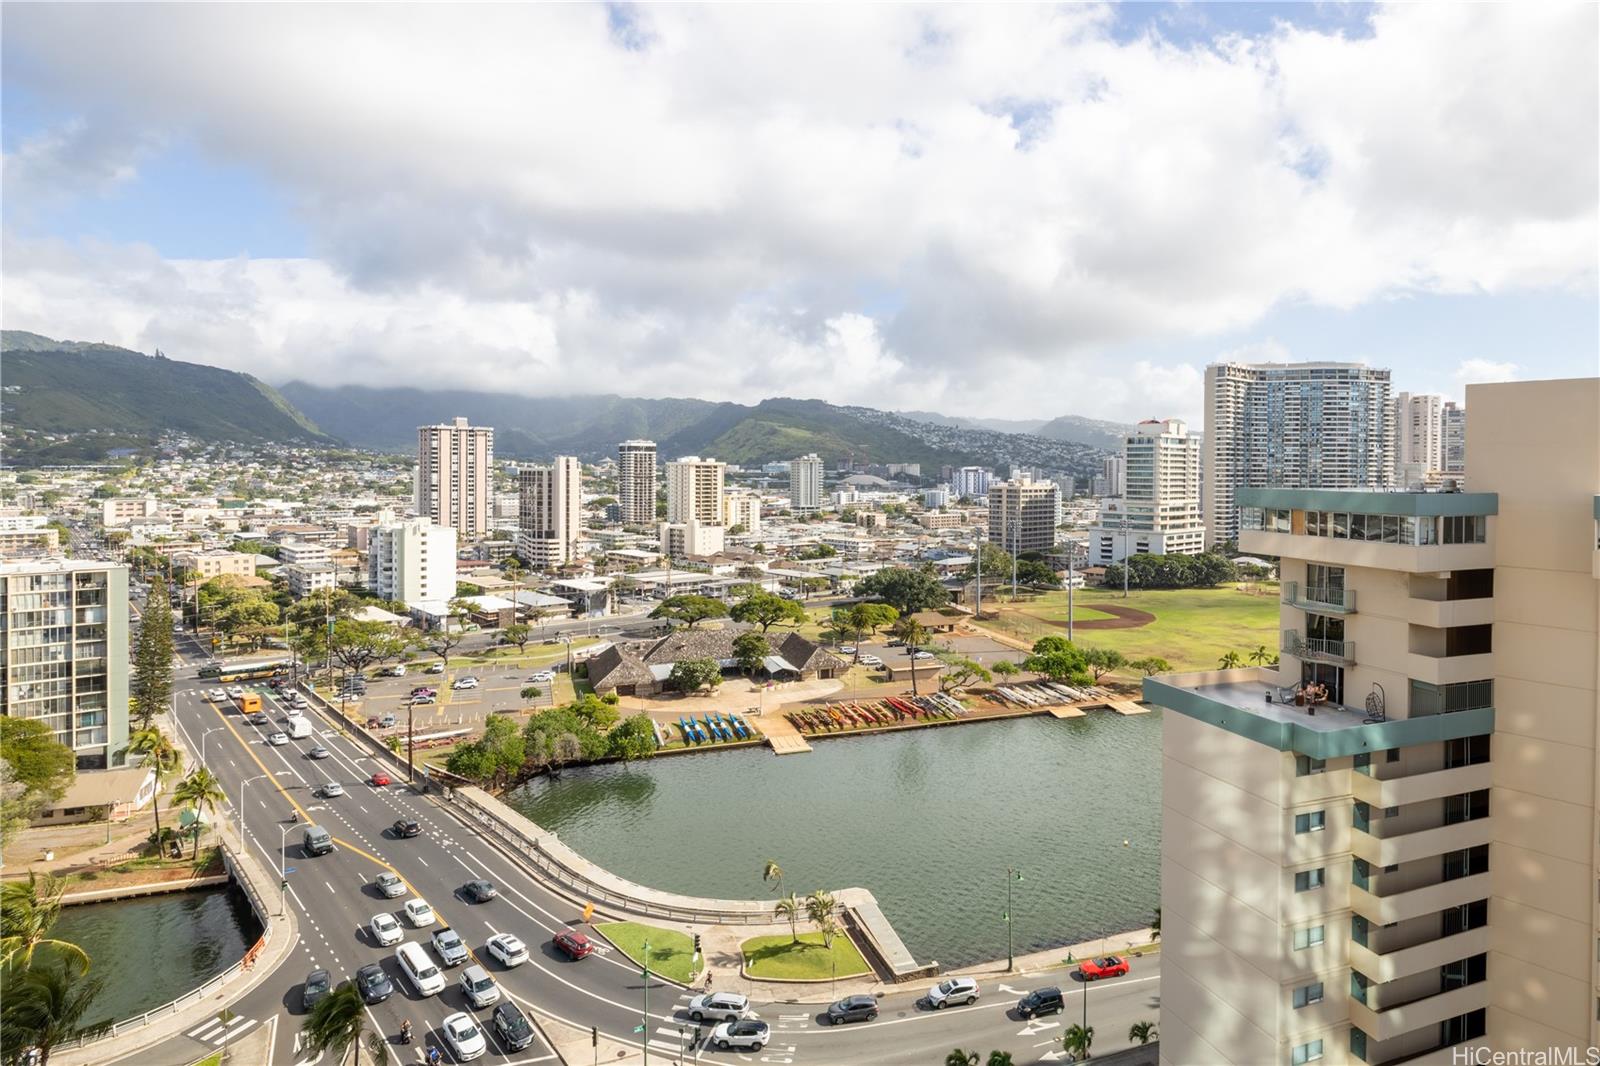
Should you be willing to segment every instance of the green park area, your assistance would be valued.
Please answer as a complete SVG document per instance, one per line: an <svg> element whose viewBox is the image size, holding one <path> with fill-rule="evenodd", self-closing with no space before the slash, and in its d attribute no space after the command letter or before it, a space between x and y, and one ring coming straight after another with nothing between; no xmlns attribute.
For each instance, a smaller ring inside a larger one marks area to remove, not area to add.
<svg viewBox="0 0 1600 1066"><path fill-rule="evenodd" d="M651 971L667 979L683 984L689 984L699 968L693 961L693 946L690 936L680 932L633 922L597 923L594 928L628 957L643 967L645 960L645 943L649 945L649 967Z"/></svg>
<svg viewBox="0 0 1600 1066"><path fill-rule="evenodd" d="M1213 669L1230 650L1248 662L1250 653L1264 646L1272 657L1277 654L1280 604L1276 584L1246 585L1231 584L1209 589L1161 590L1133 590L1125 600L1119 590L1101 589L1078 590L1074 595L1075 642L1082 648L1111 648L1130 660L1155 656L1167 660L1177 670ZM1067 595L1064 591L1023 598L1014 604L1002 593L997 604L985 604L985 625L1028 643L1047 635L1066 635ZM1136 610L1155 616L1151 622L1120 628L1081 628L1081 623L1114 619L1114 615L1098 609L1101 605Z"/></svg>
<svg viewBox="0 0 1600 1066"><path fill-rule="evenodd" d="M798 941L790 934L755 937L743 942L741 946L746 971L751 977L778 980L825 980L866 975L870 972L866 961L849 938L843 935L835 935L831 947L825 944L819 932L799 934Z"/></svg>

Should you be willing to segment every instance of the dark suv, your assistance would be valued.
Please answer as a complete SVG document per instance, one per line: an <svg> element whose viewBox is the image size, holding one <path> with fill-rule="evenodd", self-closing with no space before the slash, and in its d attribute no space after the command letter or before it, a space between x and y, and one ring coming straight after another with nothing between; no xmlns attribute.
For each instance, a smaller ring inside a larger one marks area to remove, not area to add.
<svg viewBox="0 0 1600 1066"><path fill-rule="evenodd" d="M1046 987L1029 992L1018 1001L1017 1011L1021 1018L1027 1020L1044 1013L1061 1012L1064 1008L1064 1002L1061 990L1057 987Z"/></svg>
<svg viewBox="0 0 1600 1066"><path fill-rule="evenodd" d="M878 1003L874 997L866 995L853 995L831 1004L827 1011L827 1016L830 1023L836 1025L857 1021L870 1021L878 1016Z"/></svg>
<svg viewBox="0 0 1600 1066"><path fill-rule="evenodd" d="M421 834L421 828L418 822L412 819L400 819L395 822L392 828L394 835L398 838L408 838L415 837Z"/></svg>
<svg viewBox="0 0 1600 1066"><path fill-rule="evenodd" d="M503 1003L495 1007L492 1018L492 1026L499 1040L511 1051L519 1051L528 1047L533 1041L534 1031L526 1017L516 1005L511 1003Z"/></svg>

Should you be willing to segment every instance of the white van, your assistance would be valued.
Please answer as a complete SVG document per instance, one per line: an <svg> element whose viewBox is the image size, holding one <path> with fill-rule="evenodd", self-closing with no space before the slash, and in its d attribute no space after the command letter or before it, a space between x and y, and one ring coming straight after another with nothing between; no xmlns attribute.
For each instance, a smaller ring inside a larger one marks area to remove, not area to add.
<svg viewBox="0 0 1600 1066"><path fill-rule="evenodd" d="M421 996L431 996L442 992L446 986L446 979L432 957L419 943L408 942L401 945L395 955L396 960L411 985Z"/></svg>
<svg viewBox="0 0 1600 1066"><path fill-rule="evenodd" d="M287 731L290 737L296 739L303 739L311 737L314 733L309 719L303 716L297 716L288 722Z"/></svg>

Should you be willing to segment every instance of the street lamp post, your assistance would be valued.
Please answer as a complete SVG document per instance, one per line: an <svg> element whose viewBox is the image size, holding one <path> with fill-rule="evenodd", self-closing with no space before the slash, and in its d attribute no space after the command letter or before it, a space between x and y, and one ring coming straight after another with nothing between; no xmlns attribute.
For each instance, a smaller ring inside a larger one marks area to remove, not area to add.
<svg viewBox="0 0 1600 1066"><path fill-rule="evenodd" d="M642 972L643 1000L643 1014L639 1031L643 1050L643 1066L648 1066L649 1056L649 1028L648 995L649 965L650 945L646 940L643 944L643 968Z"/></svg>
<svg viewBox="0 0 1600 1066"><path fill-rule="evenodd" d="M1020 870L1008 867L1006 871L1007 904L1004 918L1007 925L1008 945L1008 973L1014 969L1014 935L1013 902L1013 884L1023 880L1022 874Z"/></svg>
<svg viewBox="0 0 1600 1066"><path fill-rule="evenodd" d="M247 786L253 781L272 776L264 773L245 780L240 784L239 801L237 808L238 834L240 842L241 851L246 850L244 822L245 795Z"/></svg>
<svg viewBox="0 0 1600 1066"><path fill-rule="evenodd" d="M205 731L202 735L200 762L201 767L206 767L205 749L206 747L206 739L213 733L221 731L226 727L219 726Z"/></svg>
<svg viewBox="0 0 1600 1066"><path fill-rule="evenodd" d="M280 825L280 916L286 909L287 874L286 869L286 835L289 828L293 827L293 824Z"/></svg>

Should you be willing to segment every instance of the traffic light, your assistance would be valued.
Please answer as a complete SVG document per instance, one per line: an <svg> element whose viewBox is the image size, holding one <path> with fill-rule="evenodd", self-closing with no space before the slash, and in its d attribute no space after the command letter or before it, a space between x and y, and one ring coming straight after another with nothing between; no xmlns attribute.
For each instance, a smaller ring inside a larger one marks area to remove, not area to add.
<svg viewBox="0 0 1600 1066"><path fill-rule="evenodd" d="M591 1030L591 1039L592 1047L598 1047L598 1028L592 1025Z"/></svg>
<svg viewBox="0 0 1600 1066"><path fill-rule="evenodd" d="M695 933L693 939L693 952L697 957L701 952L701 934Z"/></svg>

